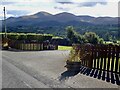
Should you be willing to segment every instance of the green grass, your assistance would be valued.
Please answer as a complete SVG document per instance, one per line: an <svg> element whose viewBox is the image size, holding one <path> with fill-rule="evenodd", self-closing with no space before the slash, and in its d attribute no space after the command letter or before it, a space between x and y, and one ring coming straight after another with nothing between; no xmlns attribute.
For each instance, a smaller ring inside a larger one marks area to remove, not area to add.
<svg viewBox="0 0 120 90"><path fill-rule="evenodd" d="M120 45L120 40L117 40L117 43L115 43L111 41L105 41L104 44L109 45L107 44L119 45Z"/></svg>
<svg viewBox="0 0 120 90"><path fill-rule="evenodd" d="M72 46L58 46L58 50L71 50L72 48Z"/></svg>

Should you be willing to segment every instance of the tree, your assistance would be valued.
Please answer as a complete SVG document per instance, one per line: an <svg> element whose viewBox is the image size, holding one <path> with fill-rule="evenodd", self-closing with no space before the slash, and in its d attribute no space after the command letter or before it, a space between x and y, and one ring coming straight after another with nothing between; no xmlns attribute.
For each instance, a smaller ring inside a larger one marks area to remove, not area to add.
<svg viewBox="0 0 120 90"><path fill-rule="evenodd" d="M74 28L72 27L74 26L68 26L67 28L66 26L67 33L67 37L70 41L72 43L78 43L78 37L77 33L76 33Z"/></svg>
<svg viewBox="0 0 120 90"><path fill-rule="evenodd" d="M92 32L87 32L84 34L85 40L88 42L86 43L98 44L103 42L103 39L99 38L98 34L97 36L96 33Z"/></svg>
<svg viewBox="0 0 120 90"><path fill-rule="evenodd" d="M87 43L98 44L102 44L104 40L97 35L96 33L92 32L86 32L84 35L78 34L72 26L69 26L66 28L67 32L67 37L71 43L79 43L79 44L83 43Z"/></svg>
<svg viewBox="0 0 120 90"><path fill-rule="evenodd" d="M84 36L79 34L77 35L78 37L78 43L80 43L81 44L86 42Z"/></svg>
<svg viewBox="0 0 120 90"><path fill-rule="evenodd" d="M101 38L99 40L99 44L103 44L104 40L105 39Z"/></svg>
<svg viewBox="0 0 120 90"><path fill-rule="evenodd" d="M108 41L112 40L112 34L111 36L109 32L107 32L104 36L105 41Z"/></svg>

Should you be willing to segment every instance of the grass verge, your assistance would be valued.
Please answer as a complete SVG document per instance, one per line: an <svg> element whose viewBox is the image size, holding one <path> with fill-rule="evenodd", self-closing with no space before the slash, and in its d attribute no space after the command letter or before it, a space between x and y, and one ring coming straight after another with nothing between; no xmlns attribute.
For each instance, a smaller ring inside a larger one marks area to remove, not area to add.
<svg viewBox="0 0 120 90"><path fill-rule="evenodd" d="M72 46L58 46L58 50L71 50L72 48Z"/></svg>

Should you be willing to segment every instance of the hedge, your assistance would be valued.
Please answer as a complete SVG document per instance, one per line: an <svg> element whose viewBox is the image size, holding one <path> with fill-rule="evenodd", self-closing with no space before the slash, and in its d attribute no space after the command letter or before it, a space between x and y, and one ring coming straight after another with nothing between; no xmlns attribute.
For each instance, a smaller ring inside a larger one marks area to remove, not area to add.
<svg viewBox="0 0 120 90"><path fill-rule="evenodd" d="M30 41L35 40L39 42L42 42L47 40L51 40L52 39L52 35L50 34L40 34L30 33L24 34L26 33L7 33L7 37L10 39L15 40L19 40ZM0 36L1 34L3 39L5 34L4 33L0 33Z"/></svg>

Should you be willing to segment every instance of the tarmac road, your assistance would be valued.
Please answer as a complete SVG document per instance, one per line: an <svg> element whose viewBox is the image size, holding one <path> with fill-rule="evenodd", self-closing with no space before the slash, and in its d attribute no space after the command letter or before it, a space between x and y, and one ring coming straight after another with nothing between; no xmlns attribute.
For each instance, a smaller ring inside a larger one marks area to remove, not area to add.
<svg viewBox="0 0 120 90"><path fill-rule="evenodd" d="M27 61L25 60L30 60L31 56L32 57L33 61L35 60L33 58L35 58L34 55L34 54L29 56L29 54L28 52L15 52L3 51L2 54L2 88L69 88L69 86L62 84L61 83L49 78L49 77L46 76L41 73L41 75L39 72L39 76L34 70L30 69L26 69L26 68L24 65L23 67L23 61L24 63L25 62ZM44 57L46 52L43 51L42 53L43 53L41 57L41 58ZM19 60L21 60L22 58L22 62L19 62ZM27 53L28 54L26 57L25 53ZM49 56L51 54L49 53L46 54L50 54L48 55L47 56ZM29 52L32 53L34 52ZM32 67L34 64L33 62L33 64ZM47 52L49 52L48 50ZM24 58L23 60L22 57L23 58ZM28 62L27 64L29 64Z"/></svg>
<svg viewBox="0 0 120 90"><path fill-rule="evenodd" d="M2 88L117 88L115 90L119 87L118 86L114 84L108 83L107 82L82 75L78 73L78 74L72 77L66 78L64 79L66 80L60 80L61 75L66 72L65 64L65 60L68 58L69 52L70 51L60 51L54 50L56 51L29 51L31 52L26 51L22 52L23 51L2 51ZM103 90L105 89L101 89Z"/></svg>
<svg viewBox="0 0 120 90"><path fill-rule="evenodd" d="M3 81L2 84L2 88L36 88L34 87L41 88L48 88L48 86L41 82L36 79L23 71L18 68L10 63L6 60L3 58L2 69L3 67L2 72L2 77Z"/></svg>

